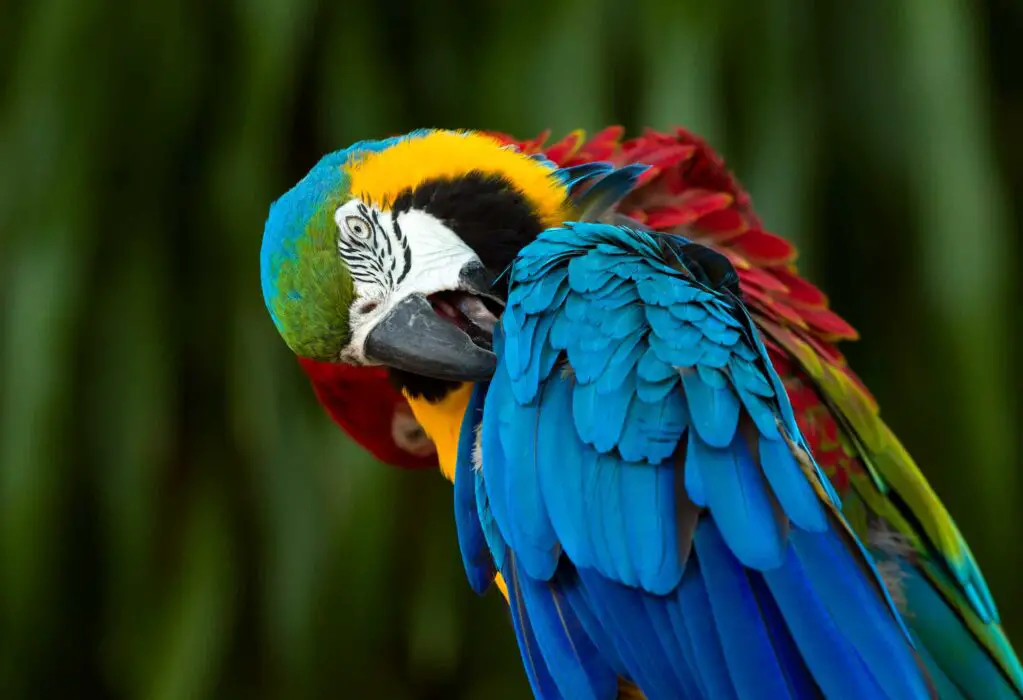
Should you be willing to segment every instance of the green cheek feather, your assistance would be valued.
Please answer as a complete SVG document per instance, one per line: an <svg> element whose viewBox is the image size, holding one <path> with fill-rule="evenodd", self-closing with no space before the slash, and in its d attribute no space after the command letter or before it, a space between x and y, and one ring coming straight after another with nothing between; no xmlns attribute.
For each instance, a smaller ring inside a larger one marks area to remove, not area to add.
<svg viewBox="0 0 1023 700"><path fill-rule="evenodd" d="M290 242L291 251L280 260L276 281L276 294L272 301L272 309L277 321L280 333L287 344L297 355L318 360L336 359L338 353L349 341L349 309L355 295L353 282L349 271L339 257L335 241L336 227L331 214L340 202L329 202L310 218L305 234Z"/></svg>

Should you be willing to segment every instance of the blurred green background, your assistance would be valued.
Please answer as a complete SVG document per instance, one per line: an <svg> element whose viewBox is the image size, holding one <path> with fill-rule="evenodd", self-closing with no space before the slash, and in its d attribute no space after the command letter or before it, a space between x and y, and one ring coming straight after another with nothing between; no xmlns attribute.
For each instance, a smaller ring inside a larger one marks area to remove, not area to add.
<svg viewBox="0 0 1023 700"><path fill-rule="evenodd" d="M1020 354L1023 349L1019 206L1023 192L1023 6L1018 0L648 1L576 0L373 2L159 0L145 4L106 0L6 0L0 8L0 696L7 698L525 698L527 690L500 598L476 599L466 585L456 551L447 483L433 473L402 473L370 462L329 422L264 312L258 280L258 251L266 207L324 153L353 141L429 125L502 129L526 137L550 126L558 137L574 127L686 125L709 138L747 185L769 227L799 243L803 270L865 337L844 348L967 535L999 601L1011 636L1023 643L1023 611L1016 574L1023 566L1016 506L1021 497Z"/></svg>

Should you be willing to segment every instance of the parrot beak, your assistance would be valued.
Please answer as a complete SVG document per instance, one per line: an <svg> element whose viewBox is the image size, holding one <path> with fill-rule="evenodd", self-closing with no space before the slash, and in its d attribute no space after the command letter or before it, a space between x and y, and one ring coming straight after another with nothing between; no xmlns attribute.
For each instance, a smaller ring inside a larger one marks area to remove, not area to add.
<svg viewBox="0 0 1023 700"><path fill-rule="evenodd" d="M368 360L399 370L435 379L453 381L477 381L491 378L498 360L492 350L493 331L498 321L493 309L502 304L490 294L485 274L477 263L462 272L458 289L441 291L433 294L412 293L401 300L379 321L366 338L364 352Z"/></svg>

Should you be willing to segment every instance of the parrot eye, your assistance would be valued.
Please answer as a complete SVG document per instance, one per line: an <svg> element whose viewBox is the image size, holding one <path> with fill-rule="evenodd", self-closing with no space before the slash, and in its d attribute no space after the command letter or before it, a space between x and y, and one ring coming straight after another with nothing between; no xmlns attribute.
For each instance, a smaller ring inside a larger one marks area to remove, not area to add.
<svg viewBox="0 0 1023 700"><path fill-rule="evenodd" d="M363 218L358 216L352 215L345 218L345 226L351 235L360 240L369 240L371 234L371 230L369 222Z"/></svg>

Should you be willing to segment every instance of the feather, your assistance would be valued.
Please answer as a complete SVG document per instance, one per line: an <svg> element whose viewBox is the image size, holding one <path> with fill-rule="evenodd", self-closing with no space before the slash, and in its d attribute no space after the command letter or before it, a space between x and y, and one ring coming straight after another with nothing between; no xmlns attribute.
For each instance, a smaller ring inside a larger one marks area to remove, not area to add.
<svg viewBox="0 0 1023 700"><path fill-rule="evenodd" d="M638 393L630 402L622 436L618 444L618 449L623 459L629 462L647 462L652 465L657 465L674 453L681 437L689 424L689 417L684 398L677 391L665 395L661 401L648 402Z"/></svg>
<svg viewBox="0 0 1023 700"><path fill-rule="evenodd" d="M573 615L604 659L618 676L627 676L628 672L613 641L599 621L590 606L575 568L566 562L562 565L557 575L560 588L565 604L570 607Z"/></svg>
<svg viewBox="0 0 1023 700"><path fill-rule="evenodd" d="M651 697L737 697L760 693L772 697L875 697L883 690L918 698L927 689L907 636L859 543L839 536L819 499L828 498L821 472L808 455L793 455L805 445L779 381L719 259L707 255L694 262L705 287L660 258L662 248L651 235L606 225L576 223L551 233L536 254L528 245L511 271L509 288L531 287L510 300L501 325L507 336L484 406L484 478L495 522L516 559L518 592L526 598L534 643L522 634L527 649L538 647L562 693L588 697L595 683L588 659L596 659ZM568 293L536 291L539 254L560 259L541 274L567 279ZM495 468L488 467L488 425L500 435ZM572 372L552 370L563 348ZM515 368L522 390L510 389L509 368ZM672 303L705 310L672 312ZM842 597L856 605L833 609Z"/></svg>
<svg viewBox="0 0 1023 700"><path fill-rule="evenodd" d="M481 383L474 388L460 431L454 483L454 498L455 520L461 554L467 577L473 590L481 595L488 589L496 571L492 559L479 518L476 496L476 480L473 472L472 455L475 442L476 429L483 415L483 403L488 385Z"/></svg>
<svg viewBox="0 0 1023 700"><path fill-rule="evenodd" d="M700 304L688 302L680 302L668 305L666 310L673 318L690 323L698 323L704 321L707 317L708 313L707 308Z"/></svg>
<svg viewBox="0 0 1023 700"><path fill-rule="evenodd" d="M667 396L677 392L677 387L680 382L680 378L677 374L669 379L657 382L650 382L637 375L636 382L637 397L642 401L646 403L657 403L665 400Z"/></svg>
<svg viewBox="0 0 1023 700"><path fill-rule="evenodd" d="M698 373L690 372L682 372L682 380L693 425L702 442L714 448L725 448L732 443L738 423L739 411L739 401L730 388L716 388L706 383Z"/></svg>
<svg viewBox="0 0 1023 700"><path fill-rule="evenodd" d="M784 669L766 628L750 579L751 574L734 558L711 517L701 522L696 532L695 547L709 596L711 609L718 629L730 675L739 695L743 697L766 697L780 700L797 697L788 680L789 675L805 673L802 660L795 656L793 668Z"/></svg>
<svg viewBox="0 0 1023 700"><path fill-rule="evenodd" d="M473 472L475 484L475 493L479 523L495 566L498 571L503 569L507 561L508 547L501 534L490 506L489 497L482 471L477 470Z"/></svg>
<svg viewBox="0 0 1023 700"><path fill-rule="evenodd" d="M596 162L591 162L557 170L556 175L570 192L571 195L577 191L581 194L581 185L588 185L591 178L612 171L613 167L610 163Z"/></svg>
<svg viewBox="0 0 1023 700"><path fill-rule="evenodd" d="M571 334L566 350L569 362L572 364L576 378L583 383L592 383L602 374L616 349L618 344L612 344L612 339L601 334L598 328L587 323L581 322L575 326L575 332Z"/></svg>
<svg viewBox="0 0 1023 700"><path fill-rule="evenodd" d="M508 583L509 605L512 621L526 674L535 697L539 700L561 700L563 697L549 670L547 662L539 646L527 614L513 554L505 568Z"/></svg>
<svg viewBox="0 0 1023 700"><path fill-rule="evenodd" d="M969 700L949 678L942 667L938 665L928 651L914 635L914 642L918 650L921 660L934 684L938 697L942 700ZM995 695L996 698L1016 699L1019 695L1012 694L1010 695Z"/></svg>
<svg viewBox="0 0 1023 700"><path fill-rule="evenodd" d="M574 700L611 700L617 695L617 675L604 659L580 622L573 608L565 600L565 589L572 584L559 577L554 581L538 581L516 568L514 572L515 591L522 599L531 630L547 667L562 696ZM513 559L512 568L517 564Z"/></svg>
<svg viewBox="0 0 1023 700"><path fill-rule="evenodd" d="M556 535L569 559L579 566L599 566L599 561L592 545L586 502L586 487L598 457L579 440L571 423L572 389L568 381L553 381L546 387L537 430L537 458L552 463L557 461L559 469L540 469L539 476L545 506Z"/></svg>
<svg viewBox="0 0 1023 700"><path fill-rule="evenodd" d="M843 629L834 621L830 612L820 601L818 588L805 574L793 549L789 548L783 566L763 573L765 581L784 618L798 649L811 672L816 683L830 700L857 700L888 697L857 653L855 647L845 638Z"/></svg>
<svg viewBox="0 0 1023 700"><path fill-rule="evenodd" d="M908 609L908 619L918 638L924 641L932 663L936 663L948 677L946 681L968 691L984 688L985 699L998 700L1019 698L1018 694L1003 674L958 617L915 567L901 560L898 564Z"/></svg>
<svg viewBox="0 0 1023 700"><path fill-rule="evenodd" d="M554 349L561 350L566 350L572 342L575 326L573 321L566 311L554 314L554 320L549 337L549 342Z"/></svg>
<svg viewBox="0 0 1023 700"><path fill-rule="evenodd" d="M585 492L586 525L590 532L595 555L593 568L609 578L633 586L639 586L639 573L633 565L629 549L628 532L626 527L627 517L620 495L618 472L620 465L618 460L609 455L599 455Z"/></svg>
<svg viewBox="0 0 1023 700"><path fill-rule="evenodd" d="M507 503L514 504L514 516L500 522L507 541L518 554L518 563L530 577L545 580L552 576L560 556L559 543L549 518L540 484L541 457L537 448L537 429L540 423L540 400L513 412L508 412L509 420L503 427L500 437L506 459L515 467L506 469L503 495ZM491 385L492 389L506 390L507 374L499 370ZM499 486L488 482L492 503Z"/></svg>
<svg viewBox="0 0 1023 700"><path fill-rule="evenodd" d="M650 347L661 361L679 368L690 368L699 362L703 354L703 350L698 343L699 337L694 337L692 343L684 343L684 337L676 337L669 340L653 333L649 337Z"/></svg>
<svg viewBox="0 0 1023 700"><path fill-rule="evenodd" d="M641 331L645 318L642 308L637 305L631 305L621 309L613 314L608 314L601 308L603 319L599 324L600 330L609 337L618 340L632 337L641 338Z"/></svg>
<svg viewBox="0 0 1023 700"><path fill-rule="evenodd" d="M676 369L669 364L662 361L652 349L647 347L643 356L637 364L637 395L643 402L655 403L663 400L676 386L681 381Z"/></svg>
<svg viewBox="0 0 1023 700"><path fill-rule="evenodd" d="M674 598L667 606L668 613L687 658L689 667L697 670L696 681L702 691L701 697L717 700L730 700L737 697L730 672L722 649L717 626L712 615L710 601L699 560L694 558L689 564Z"/></svg>
<svg viewBox="0 0 1023 700"><path fill-rule="evenodd" d="M666 599L662 597L655 598L637 589L626 587L612 581L591 570L579 569L578 573L587 602L603 628L607 630L629 675L643 690L648 697L657 698L684 697L685 688L676 675L682 670L668 654L648 611L648 606L656 605L664 610L660 614L666 615ZM654 614L659 612L655 607Z"/></svg>
<svg viewBox="0 0 1023 700"><path fill-rule="evenodd" d="M739 331L728 326L718 318L709 316L702 319L697 322L703 334L710 340L717 344L725 346L731 346L738 342L740 335ZM716 304L707 304L707 308L715 308Z"/></svg>
<svg viewBox="0 0 1023 700"><path fill-rule="evenodd" d="M581 439L595 448L598 452L606 453L615 447L621 436L628 407L628 402L621 400L610 401L598 394L595 383L583 384L577 382L573 394L573 412L576 428ZM578 367L573 363L578 378Z"/></svg>
<svg viewBox="0 0 1023 700"><path fill-rule="evenodd" d="M686 656L692 650L683 650L682 643L674 627L675 620L667 610L674 601L670 596L660 597L642 595L640 599L655 635L667 658L673 661L672 668L677 686L683 690L681 697L690 698L700 698L700 690L696 679L698 671L695 665L695 659L691 660Z"/></svg>
<svg viewBox="0 0 1023 700"><path fill-rule="evenodd" d="M799 698L823 698L822 693L810 674L805 662L802 658L789 629L761 574L749 572L750 587L757 602L759 612L782 671L785 675L785 681L793 696Z"/></svg>
<svg viewBox="0 0 1023 700"><path fill-rule="evenodd" d="M519 376L513 378L511 384L513 393L517 401L523 405L531 403L536 396L542 381L550 374L560 355L559 351L550 345L549 336L556 317L551 312L538 317L531 339L531 347L528 353L528 363Z"/></svg>
<svg viewBox="0 0 1023 700"><path fill-rule="evenodd" d="M823 532L828 529L827 516L817 494L808 482L803 471L792 454L789 446L784 440L774 440L761 435L758 442L758 449L760 464L773 492L787 515L797 527L813 532Z"/></svg>
<svg viewBox="0 0 1023 700"><path fill-rule="evenodd" d="M571 288L574 292L580 293L593 292L600 289L615 277L612 266L605 260L605 256L586 255L573 258L568 264L568 277Z"/></svg>
<svg viewBox="0 0 1023 700"><path fill-rule="evenodd" d="M633 189L641 175L649 169L647 165L637 164L631 164L615 170L605 176L576 198L574 203L577 211L577 218L581 221L595 220L603 216Z"/></svg>
<svg viewBox="0 0 1023 700"><path fill-rule="evenodd" d="M527 290L520 303L522 310L530 314L537 314L561 305L558 301L559 296L567 294L570 288L567 282L568 272L563 269L556 269L541 277L533 284L522 288Z"/></svg>
<svg viewBox="0 0 1023 700"><path fill-rule="evenodd" d="M797 529L792 532L793 549L810 585L820 598L823 608L838 627L843 638L855 650L855 654L866 663L873 680L890 695L901 698L928 698L931 694L921 675L911 647L906 644L902 628L893 624L894 612L876 593L877 582L864 577L852 553L848 552L835 530L823 534L807 533Z"/></svg>
<svg viewBox="0 0 1023 700"><path fill-rule="evenodd" d="M641 343L643 336L637 332L620 341L610 357L604 370L595 383L596 393L604 395L621 390L627 378L633 376L634 367L646 350Z"/></svg>
<svg viewBox="0 0 1023 700"><path fill-rule="evenodd" d="M674 458L676 470L675 487L675 502L676 536L679 548L678 556L680 564L685 571L691 555L696 529L702 516L702 508L693 502L686 489L684 479L684 466L686 455L684 443L680 443Z"/></svg>
<svg viewBox="0 0 1023 700"><path fill-rule="evenodd" d="M628 514L625 524L629 556L642 588L655 594L666 595L678 585L682 574L674 515L675 485L675 470L670 468L652 468L644 464L622 462L618 468L618 485L622 511Z"/></svg>
<svg viewBox="0 0 1023 700"><path fill-rule="evenodd" d="M762 473L756 466L744 440L739 435L727 449L709 446L696 431L690 429L685 469L698 469L707 506L728 545L744 565L761 571L776 567L783 561L785 547L784 528L768 494L768 486Z"/></svg>
<svg viewBox="0 0 1023 700"><path fill-rule="evenodd" d="M693 285L686 285L678 284L677 279L665 276L661 276L640 280L636 283L637 292L644 303L651 306L671 307L680 304L688 304L694 302L704 302L712 298L710 294Z"/></svg>

